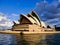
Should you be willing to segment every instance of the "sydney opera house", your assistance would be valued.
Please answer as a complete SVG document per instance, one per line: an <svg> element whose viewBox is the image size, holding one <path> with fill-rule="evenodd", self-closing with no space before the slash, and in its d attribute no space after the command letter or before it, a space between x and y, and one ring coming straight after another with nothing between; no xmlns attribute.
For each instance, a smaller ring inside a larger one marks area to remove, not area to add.
<svg viewBox="0 0 60 45"><path fill-rule="evenodd" d="M35 32L48 31L54 31L54 28L47 28L46 24L42 21L40 19L38 15L35 11L32 11L32 12L26 15L20 14L20 19L18 21L19 23L14 22L14 25L12 27L12 31L24 31L31 32Z"/></svg>

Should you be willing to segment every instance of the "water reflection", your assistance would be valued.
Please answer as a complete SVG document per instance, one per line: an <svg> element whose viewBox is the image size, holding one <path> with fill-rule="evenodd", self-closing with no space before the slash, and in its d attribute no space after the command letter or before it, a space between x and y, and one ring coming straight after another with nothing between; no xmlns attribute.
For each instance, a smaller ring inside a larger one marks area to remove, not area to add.
<svg viewBox="0 0 60 45"><path fill-rule="evenodd" d="M60 34L22 34L14 35L4 34L0 34L0 45L60 45Z"/></svg>
<svg viewBox="0 0 60 45"><path fill-rule="evenodd" d="M15 35L9 34L8 34L0 34L0 45L15 45L16 43L15 38L16 40Z"/></svg>
<svg viewBox="0 0 60 45"><path fill-rule="evenodd" d="M27 35L23 34L21 35L21 34L20 35L17 35L17 43L18 45L50 45L50 43L51 43L51 45L54 45L52 44L55 41L53 39L54 39L54 34L29 34L29 35L27 34ZM52 43L51 42L52 42Z"/></svg>
<svg viewBox="0 0 60 45"><path fill-rule="evenodd" d="M54 34L54 35L52 35L51 37L53 37L53 38L49 39L49 37L48 38L46 38L46 41L47 41L47 45L60 45L60 34ZM50 35L49 36L50 36Z"/></svg>

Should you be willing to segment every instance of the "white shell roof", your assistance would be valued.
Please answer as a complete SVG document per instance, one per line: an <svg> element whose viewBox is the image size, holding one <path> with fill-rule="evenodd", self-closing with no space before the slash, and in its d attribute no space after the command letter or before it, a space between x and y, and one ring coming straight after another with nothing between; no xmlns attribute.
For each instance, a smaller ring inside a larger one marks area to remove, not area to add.
<svg viewBox="0 0 60 45"><path fill-rule="evenodd" d="M33 18L26 16L33 24L37 22L33 19Z"/></svg>
<svg viewBox="0 0 60 45"><path fill-rule="evenodd" d="M40 26L40 25L46 27L45 23L39 19L38 15L33 11L34 14L32 15L31 13L27 15L25 15L21 14L20 17L21 15L20 19L20 21L22 17L23 17L30 21L31 23L36 24ZM19 24L19 22L15 23L18 24Z"/></svg>
<svg viewBox="0 0 60 45"><path fill-rule="evenodd" d="M42 27L45 26L43 27L47 27L45 23L42 21L41 20Z"/></svg>
<svg viewBox="0 0 60 45"><path fill-rule="evenodd" d="M19 24L19 22L17 21L13 21L17 24Z"/></svg>

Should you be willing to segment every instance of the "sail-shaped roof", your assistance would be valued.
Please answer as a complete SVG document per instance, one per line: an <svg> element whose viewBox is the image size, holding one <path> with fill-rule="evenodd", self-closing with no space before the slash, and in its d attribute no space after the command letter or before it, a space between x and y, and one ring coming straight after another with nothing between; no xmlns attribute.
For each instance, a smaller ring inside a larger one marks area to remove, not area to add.
<svg viewBox="0 0 60 45"><path fill-rule="evenodd" d="M37 23L33 16L29 14L28 13L26 17L34 24L38 24Z"/></svg>
<svg viewBox="0 0 60 45"><path fill-rule="evenodd" d="M36 13L37 12L32 11L31 13L26 15L22 14L20 14L20 21L19 19L20 24L36 24L40 26L44 26L45 28L45 26L44 22L41 21ZM16 24L15 21L14 24Z"/></svg>
<svg viewBox="0 0 60 45"><path fill-rule="evenodd" d="M37 21L38 25L42 26L41 25L41 21L38 15L35 11L32 11L31 14L35 19Z"/></svg>
<svg viewBox="0 0 60 45"><path fill-rule="evenodd" d="M13 21L14 25L16 25L16 23L17 22Z"/></svg>
<svg viewBox="0 0 60 45"><path fill-rule="evenodd" d="M46 26L44 22L40 20L40 19L36 13L37 12L32 11L31 13L26 15L22 14L20 14L20 19L17 21L19 21L18 25L15 21L14 24L12 27L14 27L11 29L15 30L20 31L18 30L23 31L25 30L28 31L26 30L31 31L33 32L33 30L36 31L41 31L41 28L44 27L45 29ZM40 28L40 26L41 26L41 27Z"/></svg>
<svg viewBox="0 0 60 45"><path fill-rule="evenodd" d="M46 25L42 20L41 23L42 27L48 27Z"/></svg>
<svg viewBox="0 0 60 45"><path fill-rule="evenodd" d="M25 15L21 14L20 17L20 24L32 24L32 23Z"/></svg>
<svg viewBox="0 0 60 45"><path fill-rule="evenodd" d="M42 27L41 21L38 16L33 10L31 13L26 15L22 14L20 16L20 24L27 24L25 23L32 24L36 24L40 26L41 25Z"/></svg>
<svg viewBox="0 0 60 45"><path fill-rule="evenodd" d="M38 15L35 11L32 11L31 14L32 15L37 18L40 23L40 19Z"/></svg>

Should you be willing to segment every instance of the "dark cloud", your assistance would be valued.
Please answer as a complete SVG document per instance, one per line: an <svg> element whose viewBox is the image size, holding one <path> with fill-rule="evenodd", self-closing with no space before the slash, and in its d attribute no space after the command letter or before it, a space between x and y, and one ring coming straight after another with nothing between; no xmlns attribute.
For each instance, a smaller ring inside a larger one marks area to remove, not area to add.
<svg viewBox="0 0 60 45"><path fill-rule="evenodd" d="M38 14L40 16L41 20L45 21L46 23L52 25L50 24L56 25L60 23L59 21L60 17L60 4L59 0L52 0L54 1L50 3L46 1L44 3L44 1L37 3L35 9L34 9ZM56 20L55 21L55 19L56 19ZM52 21L51 22L51 20L52 20ZM48 21L49 21L49 22L48 23Z"/></svg>

